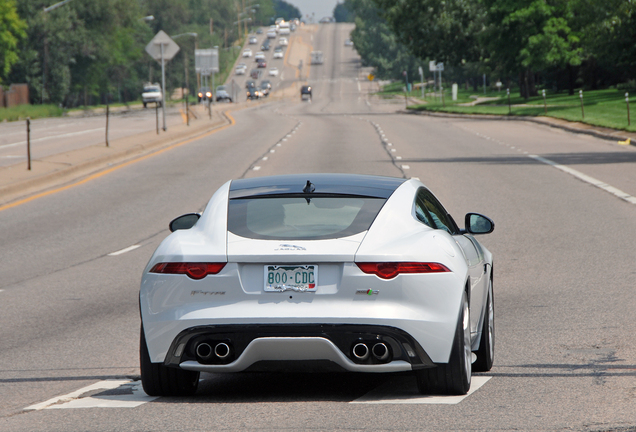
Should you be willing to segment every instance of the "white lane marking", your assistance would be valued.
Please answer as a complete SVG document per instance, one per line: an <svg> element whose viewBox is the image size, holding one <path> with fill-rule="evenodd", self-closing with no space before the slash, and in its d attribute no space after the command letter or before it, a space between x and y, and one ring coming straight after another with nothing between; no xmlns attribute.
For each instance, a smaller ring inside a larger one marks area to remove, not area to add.
<svg viewBox="0 0 636 432"><path fill-rule="evenodd" d="M136 249L140 247L142 245L133 245L128 247L112 253L109 253L108 256L117 256L131 251Z"/></svg>
<svg viewBox="0 0 636 432"><path fill-rule="evenodd" d="M258 171L262 168L260 166L256 166L254 167L253 168L254 171Z"/></svg>
<svg viewBox="0 0 636 432"><path fill-rule="evenodd" d="M271 153L275 153L275 149L271 149L270 152Z"/></svg>
<svg viewBox="0 0 636 432"><path fill-rule="evenodd" d="M359 80L357 83L358 91L361 92L361 85Z"/></svg>
<svg viewBox="0 0 636 432"><path fill-rule="evenodd" d="M263 161L267 161L268 159L268 157L266 156L262 158Z"/></svg>
<svg viewBox="0 0 636 432"><path fill-rule="evenodd" d="M469 391L466 395L460 396L424 396L418 393L413 377L404 377L399 385L395 385L398 379L392 380L371 391L360 398L350 402L353 404L439 404L450 405L459 403L483 386L483 385L493 377L473 376L471 379L471 386ZM406 382L411 381L412 383Z"/></svg>
<svg viewBox="0 0 636 432"><path fill-rule="evenodd" d="M0 289L0 293L5 291L4 290L4 289Z"/></svg>
<svg viewBox="0 0 636 432"><path fill-rule="evenodd" d="M23 410L27 411L50 409L91 408L134 408L158 398L146 395L142 390L140 381L127 380L109 380L101 381L68 394L50 399L42 403L29 406ZM82 397L82 395L90 393L87 397Z"/></svg>
<svg viewBox="0 0 636 432"><path fill-rule="evenodd" d="M391 152L395 152L398 151L394 148L390 149Z"/></svg>
<svg viewBox="0 0 636 432"><path fill-rule="evenodd" d="M403 158L400 156L396 156L396 158L395 156L396 160L400 160Z"/></svg>
<svg viewBox="0 0 636 432"><path fill-rule="evenodd" d="M574 169L567 167L545 158L535 155L527 155L529 157L558 169L571 175L585 182L608 192L619 198L632 204L636 204L636 197L630 195L616 188L590 176L588 176Z"/></svg>
<svg viewBox="0 0 636 432"><path fill-rule="evenodd" d="M5 155L7 156L2 156L2 158L8 158L6 159L15 158L24 158L27 156L17 155Z"/></svg>
<svg viewBox="0 0 636 432"><path fill-rule="evenodd" d="M408 165L401 165L401 168L405 170L408 169L410 169L410 166Z"/></svg>
<svg viewBox="0 0 636 432"><path fill-rule="evenodd" d="M103 131L105 128L96 128L98 129L93 129L65 134L49 136L41 138L33 139L30 140L31 143L49 140L59 138L69 137L97 131ZM0 149L12 147L26 144L26 141L19 142L9 144L0 145Z"/></svg>

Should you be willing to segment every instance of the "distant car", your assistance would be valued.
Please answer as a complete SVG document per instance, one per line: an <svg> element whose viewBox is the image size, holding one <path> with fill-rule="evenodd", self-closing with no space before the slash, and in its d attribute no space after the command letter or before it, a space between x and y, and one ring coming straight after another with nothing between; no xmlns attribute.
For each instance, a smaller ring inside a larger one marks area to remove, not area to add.
<svg viewBox="0 0 636 432"><path fill-rule="evenodd" d="M409 373L421 394L464 395L470 390L472 373L491 370L495 352L495 312L493 292L493 255L476 237L494 231L494 221L477 213L464 214L462 229L429 189L417 179L341 174L297 174L229 180L211 197L203 213L188 213L171 221L170 234L160 243L143 270L139 292L140 330L140 374L144 392L151 396L186 396L196 392L201 373L235 373L245 371L317 371L336 370L372 374ZM487 198L455 195L454 203L484 205ZM232 398L242 391L240 386L222 386Z"/></svg>
<svg viewBox="0 0 636 432"><path fill-rule="evenodd" d="M212 99L212 93L209 87L201 87L198 92L197 97L198 95L198 102L210 100Z"/></svg>
<svg viewBox="0 0 636 432"><path fill-rule="evenodd" d="M274 51L273 56L274 59L282 59L284 56L284 51L282 47L278 46Z"/></svg>
<svg viewBox="0 0 636 432"><path fill-rule="evenodd" d="M255 87L256 86L256 82L253 80L247 80L245 83L245 88L247 89L251 87Z"/></svg>
<svg viewBox="0 0 636 432"><path fill-rule="evenodd" d="M271 45L269 39L265 39L264 43L261 46L261 50L264 51L269 51L271 47Z"/></svg>
<svg viewBox="0 0 636 432"><path fill-rule="evenodd" d="M275 67L271 67L268 72L269 76L273 76L277 77L279 74L279 70Z"/></svg>
<svg viewBox="0 0 636 432"><path fill-rule="evenodd" d="M243 57L252 57L252 50L249 48L245 48L242 54Z"/></svg>
<svg viewBox="0 0 636 432"><path fill-rule="evenodd" d="M259 87L261 92L265 97L269 96L269 94L271 90L271 84L268 82L270 81L263 80L260 85Z"/></svg>
<svg viewBox="0 0 636 432"><path fill-rule="evenodd" d="M259 61L257 63L257 68L265 68L267 67L267 63L266 62L264 59L259 59Z"/></svg>
<svg viewBox="0 0 636 432"><path fill-rule="evenodd" d="M267 33L267 38L270 39L275 39L277 36L277 32L275 30L271 30L271 28Z"/></svg>
<svg viewBox="0 0 636 432"><path fill-rule="evenodd" d="M249 39L249 44L257 44L258 42L258 40L256 36L251 36Z"/></svg>
<svg viewBox="0 0 636 432"><path fill-rule="evenodd" d="M320 19L319 23L331 23L335 22L335 19L332 17L322 17L324 18Z"/></svg>
<svg viewBox="0 0 636 432"><path fill-rule="evenodd" d="M346 39L344 43L345 46L352 46L354 45L352 41L350 40L352 39Z"/></svg>
<svg viewBox="0 0 636 432"><path fill-rule="evenodd" d="M263 29L262 28L258 28L256 31L257 34L261 34L263 33Z"/></svg>
<svg viewBox="0 0 636 432"><path fill-rule="evenodd" d="M265 60L265 55L263 51L260 51L255 54L254 59L256 62L260 60Z"/></svg>
<svg viewBox="0 0 636 432"><path fill-rule="evenodd" d="M238 63L235 69L235 74L238 75L245 75L247 71L247 66L244 64L246 63Z"/></svg>
<svg viewBox="0 0 636 432"><path fill-rule="evenodd" d="M300 93L301 97L301 100L303 100L307 97L310 101L312 98L312 87L308 85L305 85L301 87Z"/></svg>
<svg viewBox="0 0 636 432"><path fill-rule="evenodd" d="M254 79L258 79L260 77L261 73L261 71L257 69L252 69L250 73L250 77Z"/></svg>
<svg viewBox="0 0 636 432"><path fill-rule="evenodd" d="M283 37L280 37L278 43L282 46L287 46L288 44L288 39Z"/></svg>
<svg viewBox="0 0 636 432"><path fill-rule="evenodd" d="M250 87L248 88L246 93L247 97L248 100L259 99L263 97L263 93L257 88L254 86L255 87Z"/></svg>
<svg viewBox="0 0 636 432"><path fill-rule="evenodd" d="M160 85L157 83L152 84L152 83L145 84L143 89L142 96L143 107L146 108L148 103L155 103L159 107L162 103L162 93Z"/></svg>
<svg viewBox="0 0 636 432"><path fill-rule="evenodd" d="M222 85L216 87L216 101L227 101L232 102L232 99L227 90L226 86Z"/></svg>

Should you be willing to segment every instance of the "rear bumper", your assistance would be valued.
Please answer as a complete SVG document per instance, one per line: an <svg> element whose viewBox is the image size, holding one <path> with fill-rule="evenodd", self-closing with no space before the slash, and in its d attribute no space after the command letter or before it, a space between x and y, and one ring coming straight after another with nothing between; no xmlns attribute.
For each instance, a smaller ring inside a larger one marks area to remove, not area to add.
<svg viewBox="0 0 636 432"><path fill-rule="evenodd" d="M291 362L298 362L303 365L316 361L326 361L338 366L341 370L355 372L394 372L415 370L433 366L434 364L419 343L406 332L392 327L384 326L354 325L328 325L324 324L302 325L232 325L202 326L188 329L182 332L175 338L168 351L164 364L189 370L212 372L238 372L248 370L275 370L277 364L284 364L288 368ZM211 355L207 358L201 358L197 349L202 344L206 344L214 350L215 345L224 345L230 349L227 355L222 357ZM368 347L368 355L363 358L354 356L353 347L360 343ZM373 354L373 347L381 344L388 349L386 357L382 358Z"/></svg>

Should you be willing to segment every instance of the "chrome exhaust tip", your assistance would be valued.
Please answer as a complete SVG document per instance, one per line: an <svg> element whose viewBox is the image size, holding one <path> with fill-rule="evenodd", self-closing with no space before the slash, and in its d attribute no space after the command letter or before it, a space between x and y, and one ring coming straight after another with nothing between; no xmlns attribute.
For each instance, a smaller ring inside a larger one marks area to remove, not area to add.
<svg viewBox="0 0 636 432"><path fill-rule="evenodd" d="M358 343L353 347L352 352L355 358L361 361L362 361L366 360L369 356L369 350L366 344L362 343Z"/></svg>
<svg viewBox="0 0 636 432"><path fill-rule="evenodd" d="M210 359L213 353L212 347L207 343L203 342L203 343L198 344L195 351L196 351L197 358L198 357L203 360L207 360Z"/></svg>
<svg viewBox="0 0 636 432"><path fill-rule="evenodd" d="M388 348L386 344L381 342L375 344L372 349L372 353L375 358L379 361L386 361L389 357L390 353Z"/></svg>
<svg viewBox="0 0 636 432"><path fill-rule="evenodd" d="M224 343L219 343L215 346L214 351L215 356L220 359L224 359L229 356L231 352L230 347L228 344Z"/></svg>

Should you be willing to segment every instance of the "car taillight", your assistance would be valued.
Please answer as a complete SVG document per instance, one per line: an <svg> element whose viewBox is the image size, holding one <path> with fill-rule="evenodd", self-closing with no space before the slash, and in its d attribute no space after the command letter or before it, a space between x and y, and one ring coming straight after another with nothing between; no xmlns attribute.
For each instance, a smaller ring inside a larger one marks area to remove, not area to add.
<svg viewBox="0 0 636 432"><path fill-rule="evenodd" d="M150 273L173 274L184 274L193 279L198 280L203 278L211 274L217 274L225 267L226 263L198 263L194 262L188 263L172 262L174 263L157 263L150 271Z"/></svg>
<svg viewBox="0 0 636 432"><path fill-rule="evenodd" d="M383 263L355 263L365 274L373 274L383 279L391 279L402 273L433 273L448 272L452 271L442 264L436 263L404 262L387 262Z"/></svg>

